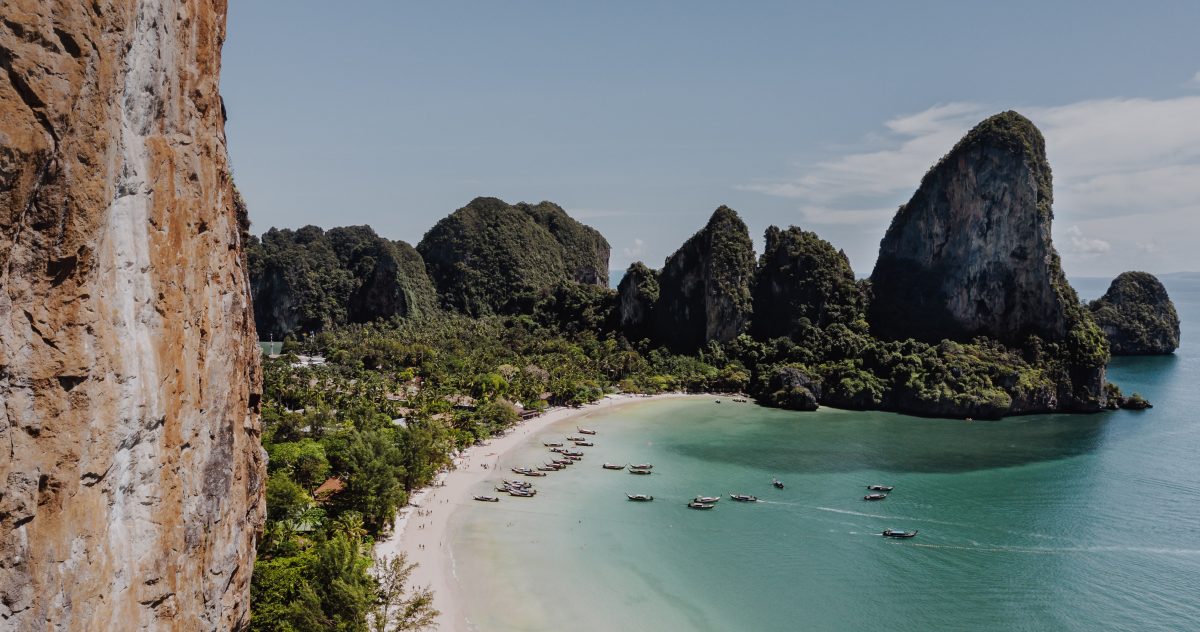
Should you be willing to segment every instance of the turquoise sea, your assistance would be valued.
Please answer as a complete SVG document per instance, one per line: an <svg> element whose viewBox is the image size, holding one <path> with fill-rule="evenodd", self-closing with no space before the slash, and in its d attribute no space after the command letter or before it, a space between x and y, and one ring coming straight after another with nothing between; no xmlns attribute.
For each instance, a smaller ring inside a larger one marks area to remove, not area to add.
<svg viewBox="0 0 1200 632"><path fill-rule="evenodd" d="M592 415L581 423L600 431L582 464L540 480L537 498L466 504L453 513L449 541L472 625L476 630L896 630L1200 630L1200 345L1200 280L1186 277L1164 278L1184 322L1184 346L1172 357L1115 359L1109 377L1127 392L1139 391L1156 405L1152 411L1019 417L997 422L969 422L823 409L816 413L793 413L709 398L652 401ZM537 465L548 459L541 442L575 433L572 420L509 454L504 466ZM655 474L644 477L600 469L601 462L653 462ZM684 504L696 494L725 496L713 511L691 511ZM865 484L895 485L887 501L864 502ZM916 539L893 542L875 535L886 528L920 530ZM1102 294L1107 281L1076 280L1082 297ZM764 501L748 505L730 501L729 492L752 493ZM653 503L628 502L625 492L654 494ZM773 475L787 483L782 491L770 487Z"/></svg>

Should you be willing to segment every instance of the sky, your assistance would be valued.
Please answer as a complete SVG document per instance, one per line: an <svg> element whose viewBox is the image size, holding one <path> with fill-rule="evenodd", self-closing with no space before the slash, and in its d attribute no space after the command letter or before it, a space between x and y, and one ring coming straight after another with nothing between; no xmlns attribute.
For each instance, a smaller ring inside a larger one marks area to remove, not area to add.
<svg viewBox="0 0 1200 632"><path fill-rule="evenodd" d="M560 204L574 217L600 230L611 244L613 270L639 259L656 268L723 203L740 212L761 250L763 231L771 224L809 229L846 251L858 275L869 275L890 217L916 190L921 177L972 125L996 112L1015 108L1043 130L1054 175L1054 239L1069 276L1111 276L1131 268L1163 273L1200 268L1200 2L942 2L861 0L854 2L443 2L255 0L230 3L221 84L228 114L227 135L236 181L248 203L255 233L275 227L370 225L383 236L416 244L436 221L478 196Z"/></svg>

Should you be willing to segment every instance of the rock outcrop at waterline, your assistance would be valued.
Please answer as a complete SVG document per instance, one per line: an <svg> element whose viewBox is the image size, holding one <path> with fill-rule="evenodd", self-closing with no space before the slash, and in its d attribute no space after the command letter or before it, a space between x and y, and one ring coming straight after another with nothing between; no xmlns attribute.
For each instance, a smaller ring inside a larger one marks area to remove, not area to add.
<svg viewBox="0 0 1200 632"><path fill-rule="evenodd" d="M1155 276L1145 272L1124 272L1114 279L1104 296L1088 305L1089 309L1108 338L1113 355L1156 355L1173 353L1180 345L1180 324L1178 314L1164 286Z"/></svg>
<svg viewBox="0 0 1200 632"><path fill-rule="evenodd" d="M0 630L229 630L245 624L256 531L262 522L263 456L258 437L259 368L243 252L245 217L239 215L226 154L223 105L217 88L226 10L224 1L120 0L6 0L0 6L0 351Z"/></svg>

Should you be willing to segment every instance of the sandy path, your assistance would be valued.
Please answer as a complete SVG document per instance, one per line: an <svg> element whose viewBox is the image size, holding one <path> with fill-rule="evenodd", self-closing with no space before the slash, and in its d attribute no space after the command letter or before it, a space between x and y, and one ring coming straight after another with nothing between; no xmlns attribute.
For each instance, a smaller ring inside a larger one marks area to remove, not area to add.
<svg viewBox="0 0 1200 632"><path fill-rule="evenodd" d="M553 424L585 414L638 402L689 396L682 394L665 394L651 397L630 395L613 395L581 408L555 408L542 415L515 426L504 435L464 451L455 459L456 469L441 473L433 486L413 493L409 505L398 512L393 536L376 543L375 552L379 558L393 557L399 552L406 553L409 561L419 563L410 580L410 586L430 586L434 592L434 605L441 613L437 621L438 631L469 630L458 585L453 573L452 557L446 540L449 517L457 506L472 500L473 493L481 482L503 478L519 478L511 473L497 471L497 463L504 454Z"/></svg>

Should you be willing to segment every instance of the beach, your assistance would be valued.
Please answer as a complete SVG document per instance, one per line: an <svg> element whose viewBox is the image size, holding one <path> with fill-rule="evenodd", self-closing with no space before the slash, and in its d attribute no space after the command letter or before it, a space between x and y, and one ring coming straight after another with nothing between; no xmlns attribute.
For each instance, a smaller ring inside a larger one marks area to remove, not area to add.
<svg viewBox="0 0 1200 632"><path fill-rule="evenodd" d="M453 551L449 549L447 533L450 516L457 507L473 501L473 494L484 481L519 477L499 468L498 464L505 454L554 424L627 405L656 400L704 396L676 393L649 396L620 394L607 396L598 402L578 408L556 407L541 415L519 423L502 435L460 452L454 460L455 467L439 474L433 485L410 495L409 504L398 512L392 536L377 541L374 554L381 559L391 558L402 552L406 554L409 562L418 564L409 581L409 587L430 587L434 592L434 605L440 612L436 628L444 631L469 629L458 583L455 577Z"/></svg>

